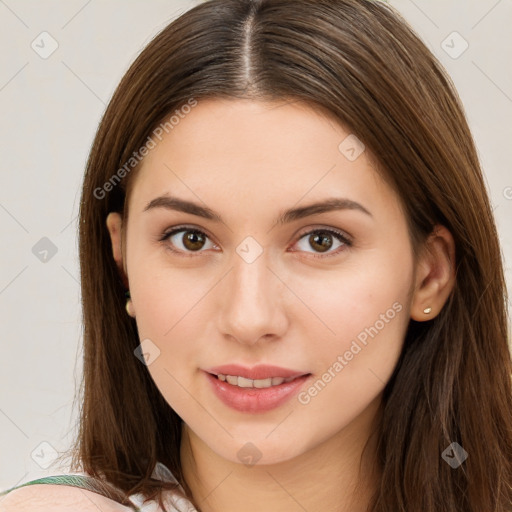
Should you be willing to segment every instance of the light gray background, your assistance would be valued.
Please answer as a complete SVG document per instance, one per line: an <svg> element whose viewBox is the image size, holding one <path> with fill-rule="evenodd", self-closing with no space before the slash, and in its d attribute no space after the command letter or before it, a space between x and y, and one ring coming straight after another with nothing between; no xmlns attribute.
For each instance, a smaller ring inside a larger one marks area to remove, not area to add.
<svg viewBox="0 0 512 512"><path fill-rule="evenodd" d="M0 42L2 47L0 73L0 136L1 172L0 207L1 250L0 289L1 340L4 356L0 361L0 490L48 474L59 474L58 468L43 469L54 457L54 450L65 450L73 438L77 409L71 406L82 368L80 309L76 231L82 173L95 130L106 105L124 72L146 43L172 19L200 1L196 0L152 0L148 1L106 0L0 0ZM512 282L512 175L511 171L512 111L512 2L508 0L391 0L447 68L462 98L483 165L505 255L509 288ZM51 240L58 252L43 262L31 250L44 236ZM46 60L31 47L32 41L40 53L51 49L51 39L39 35L46 30L59 46ZM457 58L452 58L463 49L464 39L470 47Z"/></svg>

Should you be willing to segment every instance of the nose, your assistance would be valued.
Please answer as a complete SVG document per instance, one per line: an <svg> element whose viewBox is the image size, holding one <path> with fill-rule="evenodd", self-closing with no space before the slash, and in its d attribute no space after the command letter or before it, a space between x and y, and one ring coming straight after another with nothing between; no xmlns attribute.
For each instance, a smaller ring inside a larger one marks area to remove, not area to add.
<svg viewBox="0 0 512 512"><path fill-rule="evenodd" d="M249 263L236 254L233 258L233 268L222 284L219 327L223 336L237 340L240 344L253 345L264 340L270 341L282 337L288 326L288 321L285 309L285 286L270 266L265 251L254 261Z"/></svg>

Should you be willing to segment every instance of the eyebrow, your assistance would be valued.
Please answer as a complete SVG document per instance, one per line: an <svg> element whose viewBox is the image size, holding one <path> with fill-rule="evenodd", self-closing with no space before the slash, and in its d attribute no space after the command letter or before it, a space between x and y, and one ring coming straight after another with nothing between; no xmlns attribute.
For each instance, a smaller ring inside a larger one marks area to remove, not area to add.
<svg viewBox="0 0 512 512"><path fill-rule="evenodd" d="M288 209L281 214L276 221L279 226L288 223L313 215L332 211L343 210L352 210L359 211L373 218L371 213L362 205L352 200L345 198L331 198L317 202L301 207ZM216 222L224 223L221 216L209 208L193 202L168 195L164 195L151 200L146 206L143 211L148 211L157 208L162 208L192 214Z"/></svg>

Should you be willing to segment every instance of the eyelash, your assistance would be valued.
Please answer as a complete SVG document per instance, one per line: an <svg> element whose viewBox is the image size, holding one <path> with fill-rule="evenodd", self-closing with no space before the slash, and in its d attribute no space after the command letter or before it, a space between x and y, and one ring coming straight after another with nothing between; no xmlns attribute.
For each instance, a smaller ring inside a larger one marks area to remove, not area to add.
<svg viewBox="0 0 512 512"><path fill-rule="evenodd" d="M344 250L344 247L351 247L352 243L349 239L343 232L332 229L324 228L317 228L304 233L298 238L298 241L309 235L320 233L327 233L332 235L344 244L333 252L329 252L324 255L321 253L310 253L313 258L325 258L339 254ZM209 238L207 234L200 230L192 226L188 226L178 226L169 231L165 232L159 239L160 242L164 242L177 233L182 232L187 232L187 231L201 234ZM194 257L200 255L200 253L205 251L188 252L184 253L183 251L174 249L168 245L165 246L167 250L185 257ZM302 252L300 251L292 251L295 252Z"/></svg>

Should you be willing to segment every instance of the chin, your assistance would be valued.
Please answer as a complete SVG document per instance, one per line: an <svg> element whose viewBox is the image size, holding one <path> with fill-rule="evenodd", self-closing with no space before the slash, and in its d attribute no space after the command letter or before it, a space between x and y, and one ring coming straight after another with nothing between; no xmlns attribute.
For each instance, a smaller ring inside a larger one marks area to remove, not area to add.
<svg viewBox="0 0 512 512"><path fill-rule="evenodd" d="M283 463L293 459L305 453L311 447L303 445L296 439L288 437L286 443L284 443L282 437L277 437L271 440L272 434L268 438L268 430L258 436L253 436L249 435L240 437L236 437L230 441L228 446L210 445L211 449L220 456L232 462L250 467L262 466Z"/></svg>

